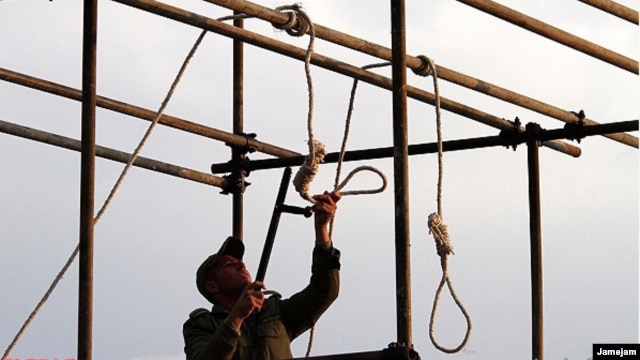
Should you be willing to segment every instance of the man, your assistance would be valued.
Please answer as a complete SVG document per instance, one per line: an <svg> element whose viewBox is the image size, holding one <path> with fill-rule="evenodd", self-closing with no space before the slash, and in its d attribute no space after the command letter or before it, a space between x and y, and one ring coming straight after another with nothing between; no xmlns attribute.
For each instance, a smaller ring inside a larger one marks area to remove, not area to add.
<svg viewBox="0 0 640 360"><path fill-rule="evenodd" d="M183 326L186 360L263 360L292 359L290 342L310 328L338 296L339 284L339 251L333 247L328 230L328 225L335 214L340 195L336 192L313 196L316 202L312 207L314 214L315 241L310 282L306 288L287 299L282 299L277 293L265 299L263 282L253 281L242 260L244 249L242 241L233 237L227 238L217 253L208 257L198 269L196 276L197 288L204 297L214 305L211 311L199 309L193 311Z"/></svg>

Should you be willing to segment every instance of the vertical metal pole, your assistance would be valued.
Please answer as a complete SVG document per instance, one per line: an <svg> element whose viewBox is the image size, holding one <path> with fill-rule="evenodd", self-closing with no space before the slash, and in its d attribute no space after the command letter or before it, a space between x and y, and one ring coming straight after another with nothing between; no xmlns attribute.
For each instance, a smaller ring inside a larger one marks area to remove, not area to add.
<svg viewBox="0 0 640 360"><path fill-rule="evenodd" d="M233 130L234 134L242 134L244 130L243 121L243 103L244 97L243 93L244 87L244 49L242 40L234 39L233 44ZM244 171L241 171L239 175L242 182L241 191L233 194L233 235L239 239L243 239L243 203L244 181ZM242 149L232 148L232 162L238 164L245 155ZM243 28L244 24L244 19L235 19L234 24L236 27ZM235 11L234 15L239 15Z"/></svg>
<svg viewBox="0 0 640 360"><path fill-rule="evenodd" d="M541 143L537 138L540 129L538 125L529 123L526 127L529 138L527 141L528 159L529 199L530 225L531 267L532 329L532 360L543 360L544 356L543 349L543 281L542 256L541 221L540 206L539 163L539 153L538 149Z"/></svg>
<svg viewBox="0 0 640 360"><path fill-rule="evenodd" d="M79 253L79 292L78 315L78 334L77 355L79 360L91 360L92 354L93 257L94 213L95 150L95 111L97 98L96 93L97 0L85 0L84 5L83 25L82 82L82 120L81 131L82 135L81 150L81 179Z"/></svg>
<svg viewBox="0 0 640 360"><path fill-rule="evenodd" d="M391 0L392 50L392 79L393 116L394 168L395 236L396 260L396 276L397 328L398 344L412 347L411 324L411 300L409 228L408 146L407 109L406 61L405 16L405 5L403 0Z"/></svg>

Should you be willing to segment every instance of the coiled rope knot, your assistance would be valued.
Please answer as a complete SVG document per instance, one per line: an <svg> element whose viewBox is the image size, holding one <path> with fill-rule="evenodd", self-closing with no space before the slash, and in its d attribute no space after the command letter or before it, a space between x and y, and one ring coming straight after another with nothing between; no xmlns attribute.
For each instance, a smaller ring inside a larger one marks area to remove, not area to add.
<svg viewBox="0 0 640 360"><path fill-rule="evenodd" d="M315 204L315 202L309 192L311 183L317 174L318 173L319 165L324 159L327 153L325 146L319 141L314 139L309 141L309 145L311 149L310 153L305 158L304 164L300 167L293 180L293 184L296 190L300 195L303 198Z"/></svg>
<svg viewBox="0 0 640 360"><path fill-rule="evenodd" d="M416 57L422 61L421 65L417 68L411 70L417 75L426 77L434 74L434 71L435 65L431 59L424 55L420 55Z"/></svg>
<svg viewBox="0 0 640 360"><path fill-rule="evenodd" d="M276 10L288 15L288 21L283 24L274 24L273 26L278 29L286 31L289 35L296 37L301 37L311 30L311 21L305 12L301 9L301 5L297 4L292 5L288 5L277 7Z"/></svg>
<svg viewBox="0 0 640 360"><path fill-rule="evenodd" d="M438 213L431 213L428 218L428 223L429 233L433 235L436 245L437 252L440 257L445 257L450 254L454 254L453 247L450 240L447 228L442 219Z"/></svg>

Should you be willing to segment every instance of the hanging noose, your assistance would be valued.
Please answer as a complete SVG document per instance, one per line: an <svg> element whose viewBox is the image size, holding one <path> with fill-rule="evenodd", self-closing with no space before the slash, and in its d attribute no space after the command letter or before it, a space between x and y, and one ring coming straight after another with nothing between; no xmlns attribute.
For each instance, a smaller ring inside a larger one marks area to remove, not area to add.
<svg viewBox="0 0 640 360"><path fill-rule="evenodd" d="M442 206L443 162L443 151L440 109L440 99L437 81L437 71L434 62L429 58L425 56L418 56L423 60L424 64L418 73L424 76L432 75L436 102L435 106L436 112L436 121L438 148L438 173L437 196L437 212L430 214L427 222L429 233L433 236L436 246L436 251L440 258L442 273L442 277L435 294L430 317L429 328L429 334L432 344L440 351L451 354L456 353L463 349L466 345L469 339L472 328L472 321L466 309L458 297L454 289L448 273L448 255L454 253L448 231L443 219ZM467 325L466 333L461 343L456 348L446 348L439 344L435 338L435 332L434 328L436 315L441 294L446 284L453 299L465 318Z"/></svg>

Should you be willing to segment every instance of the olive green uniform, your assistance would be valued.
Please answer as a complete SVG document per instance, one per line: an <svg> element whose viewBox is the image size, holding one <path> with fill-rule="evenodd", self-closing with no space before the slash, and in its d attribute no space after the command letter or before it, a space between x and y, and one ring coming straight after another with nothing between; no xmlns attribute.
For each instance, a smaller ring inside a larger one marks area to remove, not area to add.
<svg viewBox="0 0 640 360"><path fill-rule="evenodd" d="M335 248L325 249L317 246L313 252L312 274L308 287L287 299L281 299L280 295L274 295L265 300L261 311L245 319L240 330L236 330L233 325L225 320L230 310L214 304L212 311L201 309L194 310L183 326L186 360L275 360L292 358L290 342L310 328L338 296L339 284L340 252Z"/></svg>

